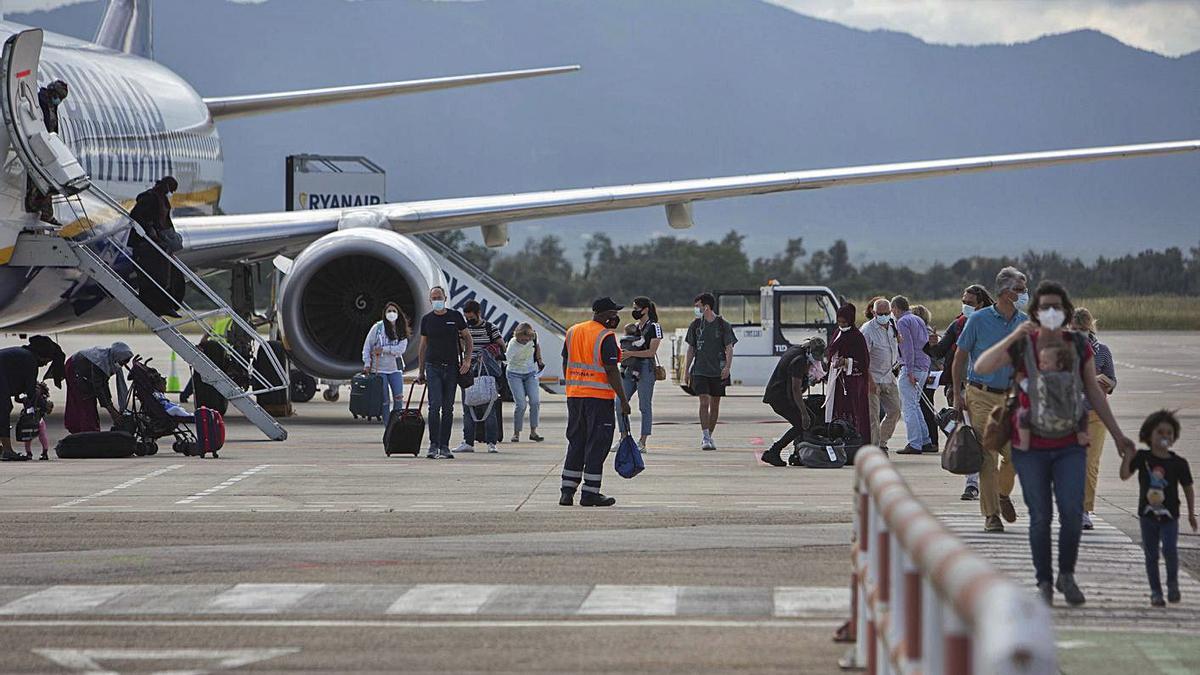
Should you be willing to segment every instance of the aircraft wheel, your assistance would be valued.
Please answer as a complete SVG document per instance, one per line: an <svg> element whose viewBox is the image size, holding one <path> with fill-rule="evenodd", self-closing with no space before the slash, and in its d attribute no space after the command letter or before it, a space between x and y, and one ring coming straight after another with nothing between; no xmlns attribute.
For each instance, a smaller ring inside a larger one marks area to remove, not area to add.
<svg viewBox="0 0 1200 675"><path fill-rule="evenodd" d="M339 388L334 386L328 386L323 393L324 400L328 402L335 402L339 400L340 396Z"/></svg>

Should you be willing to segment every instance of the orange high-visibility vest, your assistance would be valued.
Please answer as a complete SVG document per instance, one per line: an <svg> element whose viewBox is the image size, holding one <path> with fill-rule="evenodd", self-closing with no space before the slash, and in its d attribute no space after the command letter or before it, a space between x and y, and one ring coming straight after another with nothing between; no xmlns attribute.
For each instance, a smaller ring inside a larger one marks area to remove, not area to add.
<svg viewBox="0 0 1200 675"><path fill-rule="evenodd" d="M601 361L601 345L603 340L615 333L593 319L571 326L566 333L567 357L567 367L565 375L567 396L571 398L593 398L613 400L616 396L608 381L608 377Z"/></svg>

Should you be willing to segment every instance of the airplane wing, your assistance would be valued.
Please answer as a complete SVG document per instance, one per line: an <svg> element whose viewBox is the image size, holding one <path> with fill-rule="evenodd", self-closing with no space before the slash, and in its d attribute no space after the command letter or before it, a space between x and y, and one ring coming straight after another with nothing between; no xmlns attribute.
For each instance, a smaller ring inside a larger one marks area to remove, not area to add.
<svg viewBox="0 0 1200 675"><path fill-rule="evenodd" d="M331 231L353 227L381 227L404 233L420 233L483 225L488 240L488 228L523 220L651 206L667 206L668 223L679 229L691 226L690 202L798 190L912 180L922 178L1008 169L1027 168L1199 151L1200 139L1196 140L998 155L674 181L383 204L374 206L276 213L175 218L176 226L184 236L187 251L182 255L191 264L212 264L220 260L259 259L295 252L314 239Z"/></svg>
<svg viewBox="0 0 1200 675"><path fill-rule="evenodd" d="M317 106L353 100L361 100L403 94L415 93L579 71L580 65L563 66L422 79L260 94L217 97L207 97L203 99L214 119L221 120L283 110Z"/></svg>

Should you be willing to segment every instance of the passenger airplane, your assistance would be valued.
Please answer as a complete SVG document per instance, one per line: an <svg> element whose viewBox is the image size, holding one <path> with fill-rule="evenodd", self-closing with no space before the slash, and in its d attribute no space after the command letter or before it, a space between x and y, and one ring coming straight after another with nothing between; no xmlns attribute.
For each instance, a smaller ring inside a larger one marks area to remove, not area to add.
<svg viewBox="0 0 1200 675"><path fill-rule="evenodd" d="M61 108L60 136L97 185L118 200L129 201L163 175L175 175L181 187L172 199L180 216L174 220L186 246L179 256L195 269L212 270L283 256L295 256L280 292L281 325L294 359L308 374L341 379L360 368L359 340L344 337L355 331L362 335L379 314L384 298L399 298L412 317L428 312L427 289L444 281L437 261L409 235L480 225L488 245L505 244L508 222L637 207L665 206L670 227L690 228L692 201L894 181L992 170L1035 167L1200 150L1200 140L963 158L398 203L347 208L240 215L214 215L222 187L222 150L215 122L224 119L340 102L575 71L573 66L254 95L202 98L180 77L149 58L149 0L110 0L93 42L46 33L37 75L41 85L58 78L70 83L70 94ZM0 146L5 161L0 183L0 330L10 333L67 329L126 315L74 269L17 267L9 264L18 233L39 223L23 210L24 170L19 159ZM0 41L27 29L23 26L0 21ZM56 216L65 223L74 218L61 207Z"/></svg>

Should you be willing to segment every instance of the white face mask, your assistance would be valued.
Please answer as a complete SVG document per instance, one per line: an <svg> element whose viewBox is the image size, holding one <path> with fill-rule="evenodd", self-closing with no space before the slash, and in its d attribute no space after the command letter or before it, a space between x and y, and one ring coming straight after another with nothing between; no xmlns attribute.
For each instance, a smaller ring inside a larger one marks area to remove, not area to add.
<svg viewBox="0 0 1200 675"><path fill-rule="evenodd" d="M963 316L969 318L975 311L975 307L967 304L962 304L962 312Z"/></svg>
<svg viewBox="0 0 1200 675"><path fill-rule="evenodd" d="M440 299L436 299L431 301L434 311L441 311L445 309L445 300Z"/></svg>
<svg viewBox="0 0 1200 675"><path fill-rule="evenodd" d="M1171 444L1171 439L1164 437L1160 437L1158 440L1159 447L1165 450L1170 448Z"/></svg>
<svg viewBox="0 0 1200 675"><path fill-rule="evenodd" d="M842 327L844 326L839 326L838 329L841 332L845 332L851 329L849 326Z"/></svg>
<svg viewBox="0 0 1200 675"><path fill-rule="evenodd" d="M386 320L394 323L399 317L398 312L387 312L385 315Z"/></svg>
<svg viewBox="0 0 1200 675"><path fill-rule="evenodd" d="M694 315L697 319L698 318L702 317L704 313L703 309L700 307L694 307Z"/></svg>
<svg viewBox="0 0 1200 675"><path fill-rule="evenodd" d="M875 321L879 324L885 326L890 322L891 317L887 314L881 314L875 316Z"/></svg>
<svg viewBox="0 0 1200 675"><path fill-rule="evenodd" d="M1065 319L1065 315L1061 309L1053 308L1041 309L1038 313L1038 323L1044 328L1050 330L1056 330L1062 326Z"/></svg>

